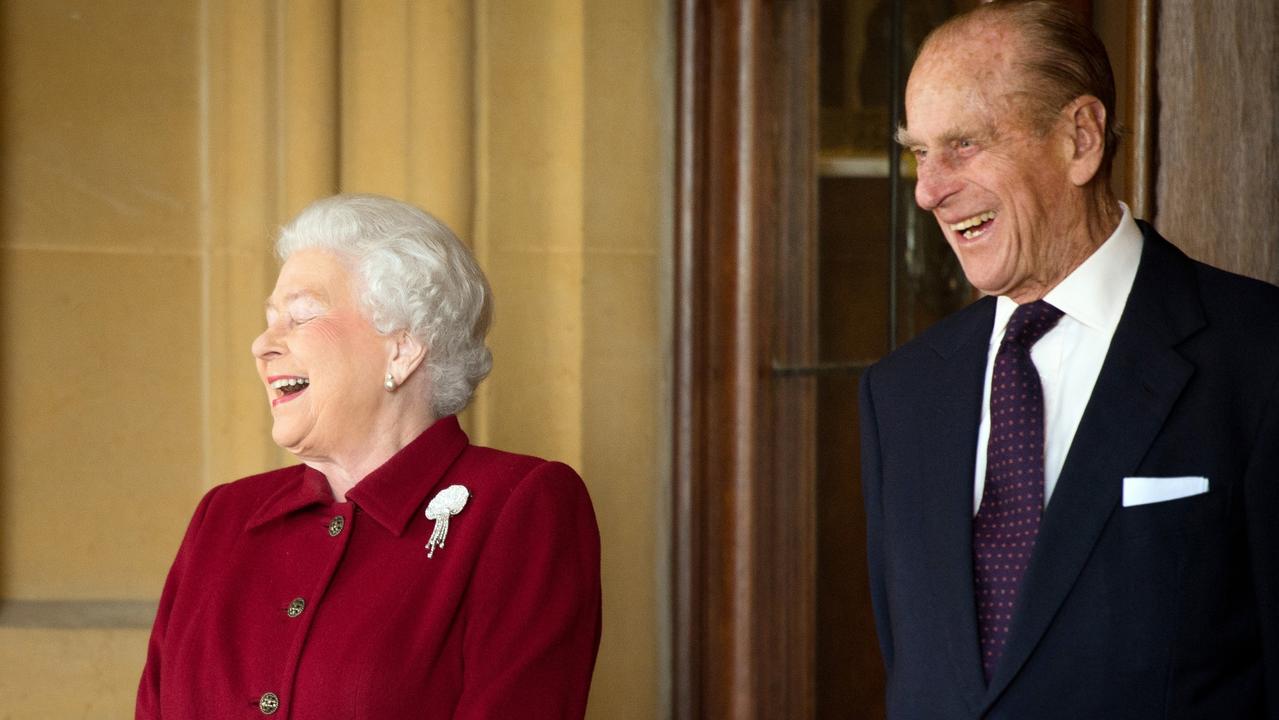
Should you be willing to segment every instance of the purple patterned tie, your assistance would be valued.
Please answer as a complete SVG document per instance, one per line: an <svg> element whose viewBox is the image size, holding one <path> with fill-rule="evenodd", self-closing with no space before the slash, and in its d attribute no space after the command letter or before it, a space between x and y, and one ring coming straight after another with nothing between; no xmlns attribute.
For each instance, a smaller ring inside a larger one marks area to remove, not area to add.
<svg viewBox="0 0 1279 720"><path fill-rule="evenodd" d="M990 395L990 434L988 444L986 478L980 507L973 524L974 576L983 669L988 682L1002 654L1008 633L1019 589L1039 528L1044 496L1044 412L1040 378L1030 356L1030 348L1059 321L1062 311L1041 300L1019 306L1012 315L995 358Z"/></svg>

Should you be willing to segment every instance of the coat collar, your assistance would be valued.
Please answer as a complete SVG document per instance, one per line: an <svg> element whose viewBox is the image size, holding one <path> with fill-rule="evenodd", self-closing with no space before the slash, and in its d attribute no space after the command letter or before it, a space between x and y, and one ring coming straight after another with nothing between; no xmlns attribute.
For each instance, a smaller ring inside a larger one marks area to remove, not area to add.
<svg viewBox="0 0 1279 720"><path fill-rule="evenodd" d="M1069 592L1113 512L1120 505L1122 478L1135 472L1195 368L1177 352L1175 347L1206 324L1193 263L1145 223L1140 223L1145 242L1137 275L1089 402L1066 459L1054 496L1046 509L1003 658L986 691L985 708L994 703L1025 664Z"/></svg>
<svg viewBox="0 0 1279 720"><path fill-rule="evenodd" d="M454 415L439 420L382 465L366 476L347 493L348 500L358 506L387 530L398 537L403 534L411 518L425 503L427 494L439 484L449 468L470 442ZM269 498L249 520L247 529L252 529L312 505L332 503L334 499L323 474L307 466L301 465L286 469L290 473L277 492Z"/></svg>

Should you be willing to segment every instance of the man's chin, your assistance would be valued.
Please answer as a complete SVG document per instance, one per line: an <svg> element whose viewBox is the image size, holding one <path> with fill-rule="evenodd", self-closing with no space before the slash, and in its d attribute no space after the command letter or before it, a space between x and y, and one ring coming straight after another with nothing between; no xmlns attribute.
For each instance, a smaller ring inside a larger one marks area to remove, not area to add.
<svg viewBox="0 0 1279 720"><path fill-rule="evenodd" d="M975 248L957 249L956 254L965 277L970 284L982 293L988 295L1002 295L1008 290L1009 282L1014 273L1007 268L1008 263L994 253L988 251L994 248Z"/></svg>
<svg viewBox="0 0 1279 720"><path fill-rule="evenodd" d="M968 282L981 293L988 295L998 295L1001 288L989 272L985 272L983 268L979 267L971 267L963 262L961 256L961 267Z"/></svg>

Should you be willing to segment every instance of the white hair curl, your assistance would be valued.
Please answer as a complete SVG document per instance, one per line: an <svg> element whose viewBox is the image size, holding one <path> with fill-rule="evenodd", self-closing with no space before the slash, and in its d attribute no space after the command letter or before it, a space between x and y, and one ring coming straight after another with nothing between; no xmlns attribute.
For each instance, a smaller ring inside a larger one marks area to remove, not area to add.
<svg viewBox="0 0 1279 720"><path fill-rule="evenodd" d="M361 302L373 326L383 335L403 329L422 342L427 352L424 363L431 377L429 403L436 418L459 413L469 402L476 386L491 371L492 357L484 341L492 318L492 295L487 280L470 251L447 226L433 216L409 204L383 196L345 193L313 202L282 230L275 246L281 262L297 251L312 248L332 251L350 260L362 287Z"/></svg>

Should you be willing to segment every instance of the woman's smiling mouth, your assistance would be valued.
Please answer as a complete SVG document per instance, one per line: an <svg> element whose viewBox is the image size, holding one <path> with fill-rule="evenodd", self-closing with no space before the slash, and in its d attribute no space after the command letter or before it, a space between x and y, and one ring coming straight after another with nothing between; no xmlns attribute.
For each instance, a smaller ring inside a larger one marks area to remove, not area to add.
<svg viewBox="0 0 1279 720"><path fill-rule="evenodd" d="M277 376L268 379L268 384L271 389L279 393L276 397L272 398L271 403L272 407L291 400L295 398L309 387L309 380L303 377L295 376Z"/></svg>

